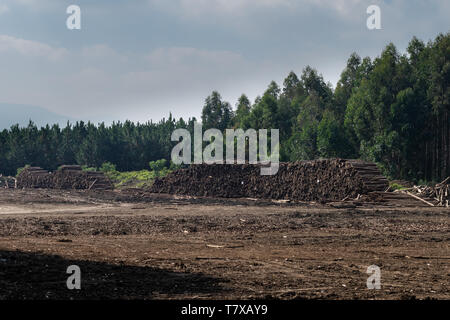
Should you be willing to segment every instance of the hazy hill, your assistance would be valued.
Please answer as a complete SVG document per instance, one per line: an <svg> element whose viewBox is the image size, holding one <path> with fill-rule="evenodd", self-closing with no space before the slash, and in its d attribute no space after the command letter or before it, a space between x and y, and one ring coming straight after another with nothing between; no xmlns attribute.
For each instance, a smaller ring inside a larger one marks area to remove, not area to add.
<svg viewBox="0 0 450 320"><path fill-rule="evenodd" d="M56 124L65 125L69 119L73 123L74 119L66 116L60 115L51 111L45 109L41 107L25 105L13 104L0 103L0 130L11 128L10 127L15 124L19 124L21 126L25 126L29 124L30 119L38 126L44 126L47 124Z"/></svg>

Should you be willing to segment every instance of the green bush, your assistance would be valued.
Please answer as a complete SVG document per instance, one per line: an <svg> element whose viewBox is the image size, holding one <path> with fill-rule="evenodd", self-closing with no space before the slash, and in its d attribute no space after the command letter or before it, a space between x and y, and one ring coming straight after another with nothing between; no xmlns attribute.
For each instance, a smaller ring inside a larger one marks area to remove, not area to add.
<svg viewBox="0 0 450 320"><path fill-rule="evenodd" d="M406 187L397 183L392 183L391 185L390 183L390 188L392 191L399 190L407 189Z"/></svg>
<svg viewBox="0 0 450 320"><path fill-rule="evenodd" d="M164 176L168 173L168 170L166 166L167 164L167 160L165 159L159 159L161 160L153 161L149 162L149 165L155 176L155 177L159 177Z"/></svg>
<svg viewBox="0 0 450 320"><path fill-rule="evenodd" d="M150 160L149 165L153 172L154 171L158 172L162 170L166 167L167 161L166 159L161 159L156 161L151 161Z"/></svg>
<svg viewBox="0 0 450 320"><path fill-rule="evenodd" d="M93 167L88 167L87 165L82 165L81 167L83 172L84 171L97 171L97 168Z"/></svg>
<svg viewBox="0 0 450 320"><path fill-rule="evenodd" d="M25 167L18 168L16 173L16 177L25 169L30 167L30 165L26 164L28 165L23 166Z"/></svg>
<svg viewBox="0 0 450 320"><path fill-rule="evenodd" d="M174 163L171 161L170 162L169 170L173 171L176 170L180 169L182 166L183 165L178 165Z"/></svg>
<svg viewBox="0 0 450 320"><path fill-rule="evenodd" d="M131 187L143 187L151 185L155 177L154 172L147 170L140 170L142 171L120 172L116 172L109 177L114 181L116 187L122 187L126 186Z"/></svg>
<svg viewBox="0 0 450 320"><path fill-rule="evenodd" d="M171 172L167 167L167 160L161 159L162 160L148 162L151 170L146 170L123 172L117 171L116 167L117 166L109 162L104 162L98 170L102 172L111 179L116 188L125 188L123 187L131 188L135 187L139 188L143 188L151 186L155 178L164 176Z"/></svg>
<svg viewBox="0 0 450 320"><path fill-rule="evenodd" d="M105 164L104 162L100 168L100 171L105 173L110 172L115 172L116 170L116 165L113 164L109 162L105 162Z"/></svg>

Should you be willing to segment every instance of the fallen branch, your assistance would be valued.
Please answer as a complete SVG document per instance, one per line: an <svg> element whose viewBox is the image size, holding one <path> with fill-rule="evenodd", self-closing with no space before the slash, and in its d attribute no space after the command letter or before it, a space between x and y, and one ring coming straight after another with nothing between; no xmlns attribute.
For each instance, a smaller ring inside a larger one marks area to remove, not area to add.
<svg viewBox="0 0 450 320"><path fill-rule="evenodd" d="M89 191L97 181L97 179L95 179L93 183L92 183L88 189Z"/></svg>
<svg viewBox="0 0 450 320"><path fill-rule="evenodd" d="M434 207L435 205L415 195L409 192L407 192L405 193L412 197L420 201L425 203L430 206Z"/></svg>
<svg viewBox="0 0 450 320"><path fill-rule="evenodd" d="M220 245L207 244L206 246L212 248L223 248L226 246Z"/></svg>
<svg viewBox="0 0 450 320"><path fill-rule="evenodd" d="M448 177L440 183L436 185L441 186L445 184L449 181L450 181L450 176Z"/></svg>

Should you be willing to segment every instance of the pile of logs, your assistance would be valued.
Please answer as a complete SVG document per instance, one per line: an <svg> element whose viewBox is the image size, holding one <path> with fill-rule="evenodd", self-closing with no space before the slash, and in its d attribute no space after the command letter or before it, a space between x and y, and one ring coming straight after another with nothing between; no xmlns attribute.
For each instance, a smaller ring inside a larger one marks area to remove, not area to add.
<svg viewBox="0 0 450 320"><path fill-rule="evenodd" d="M25 167L22 171L17 177L17 188L51 188L53 185L53 179L52 175L48 171L43 169L39 167Z"/></svg>
<svg viewBox="0 0 450 320"><path fill-rule="evenodd" d="M436 200L439 201L439 205L449 207L450 197L450 177L447 177L445 180L435 186L435 188Z"/></svg>
<svg viewBox="0 0 450 320"><path fill-rule="evenodd" d="M105 176L103 172L89 171L82 171L81 167L77 166L63 166L57 171L53 174L53 178L54 188L59 189L97 189L107 190L112 189L112 184L110 180Z"/></svg>
<svg viewBox="0 0 450 320"><path fill-rule="evenodd" d="M36 188L59 189L85 189L108 190L113 189L113 185L107 176L105 176L103 172L82 171L81 167L77 165L66 165L61 167L56 172L49 172L38 167L32 167L26 168L17 176L17 188Z"/></svg>
<svg viewBox="0 0 450 320"><path fill-rule="evenodd" d="M157 193L182 194L196 196L207 196L229 198L251 198L285 200L318 201L353 199L372 191L384 191L388 186L388 181L380 172L375 164L356 160L332 159L310 161L302 161L291 163L280 163L278 174L271 176L261 176L259 165L241 164L192 165L188 168L176 171L163 178L156 179L150 191Z"/></svg>

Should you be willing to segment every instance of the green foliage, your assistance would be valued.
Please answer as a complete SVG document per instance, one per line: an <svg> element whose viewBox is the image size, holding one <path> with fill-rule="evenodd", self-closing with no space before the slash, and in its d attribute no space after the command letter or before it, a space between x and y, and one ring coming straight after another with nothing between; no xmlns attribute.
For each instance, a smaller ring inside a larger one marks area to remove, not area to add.
<svg viewBox="0 0 450 320"><path fill-rule="evenodd" d="M435 43L431 42L426 46L414 37L408 48L408 55L400 55L393 44L388 45L379 57L374 60L369 72L362 80L359 86L354 87L348 101L344 123L350 143L362 158L380 163L386 175L400 178L433 180L450 175L449 112L449 102L445 92L450 92L448 83L444 79L450 78L438 75L446 61L450 65L450 34L438 36ZM434 56L442 48L446 48L447 54L443 50ZM433 76L433 65L437 73ZM437 79L437 91L434 83Z"/></svg>
<svg viewBox="0 0 450 320"><path fill-rule="evenodd" d="M348 141L344 131L337 118L333 113L328 111L324 115L318 126L317 131L317 148L320 156L324 158L332 157L334 158L339 157L346 158L351 155L351 147Z"/></svg>
<svg viewBox="0 0 450 320"><path fill-rule="evenodd" d="M26 165L23 167L17 168L16 175L16 177L25 169L30 167L30 165Z"/></svg>
<svg viewBox="0 0 450 320"><path fill-rule="evenodd" d="M86 165L82 165L82 167L81 165L82 171L93 172L97 171L97 168L95 167L90 167Z"/></svg>
<svg viewBox="0 0 450 320"><path fill-rule="evenodd" d="M150 186L153 181L155 177L154 173L150 171L146 170L142 170L138 171L122 172L108 173L108 175L113 182L116 188L131 187L141 187Z"/></svg>
<svg viewBox="0 0 450 320"><path fill-rule="evenodd" d="M390 190L392 191L399 190L403 190L408 188L397 183L392 183L388 186L390 186Z"/></svg>
<svg viewBox="0 0 450 320"><path fill-rule="evenodd" d="M164 119L157 123L150 122L144 123L122 122L114 122L110 126L106 126L102 123L97 126L89 122L80 121L73 124L68 123L63 129L56 125L39 128L31 121L27 127L12 126L9 130L0 131L0 172L6 175L14 175L17 169L28 164L41 167L50 170L55 170L60 166L66 164L77 164L92 168L98 168L105 162L114 163L118 171L128 171L141 170L147 168L149 161L154 161L164 158L170 158L171 151L175 144L170 138L173 131L178 128L185 128L192 133L195 117L186 121L182 119L176 120L170 115L168 119Z"/></svg>
<svg viewBox="0 0 450 320"><path fill-rule="evenodd" d="M153 161L149 162L149 165L152 170L153 171L158 172L166 168L167 160L165 159L159 159L161 160Z"/></svg>
<svg viewBox="0 0 450 320"><path fill-rule="evenodd" d="M280 129L280 153L282 161L290 161L332 157L359 158L376 162L386 175L395 179L439 181L450 175L450 32L426 44L416 38L412 39L405 54L401 54L393 44L388 44L376 59L362 58L355 53L350 56L334 90L317 70L307 65L299 76L290 71L281 88L273 80L262 94L252 104L244 93L238 100L235 112L216 90L206 98L202 111L203 129L216 128L223 131L227 128ZM168 118L156 123L117 122L109 126L80 122L61 128L57 125L37 128L31 121L27 127L21 128L17 125L0 132L0 172L11 175L19 168L28 164L52 170L63 164L72 163L83 165L84 170L95 170L99 168L122 185L147 182L178 167L162 159L170 159L172 149L177 142L171 142L171 133L178 128L186 128L192 136L195 118L175 120L170 114Z"/></svg>
<svg viewBox="0 0 450 320"><path fill-rule="evenodd" d="M237 128L241 127L245 127L245 123L246 117L247 119L250 114L251 106L251 104L248 98L244 93L239 99L237 106L236 115L234 119L234 127Z"/></svg>
<svg viewBox="0 0 450 320"><path fill-rule="evenodd" d="M115 165L109 162L104 162L100 168L100 171L104 172L111 180L114 184L116 188L132 188L139 187L139 188L151 186L155 178L164 176L171 172L166 166L167 162L165 159L149 162L152 171L148 170L142 170L122 172L117 171ZM171 167L175 168L178 167L174 165Z"/></svg>
<svg viewBox="0 0 450 320"><path fill-rule="evenodd" d="M169 171L174 171L182 168L182 165L178 165L174 163L171 160L170 162Z"/></svg>
<svg viewBox="0 0 450 320"><path fill-rule="evenodd" d="M149 165L154 175L154 176L158 177L163 176L167 174L168 170L166 166L167 164L167 160L165 159L159 159L161 160L153 161L149 162Z"/></svg>
<svg viewBox="0 0 450 320"><path fill-rule="evenodd" d="M113 164L109 162L104 162L100 168L100 171L106 173L110 172L114 172L118 170L116 170L116 165Z"/></svg>
<svg viewBox="0 0 450 320"><path fill-rule="evenodd" d="M205 129L215 128L223 131L228 128L232 127L233 117L233 112L229 103L227 102L223 102L220 95L217 91L213 91L211 95L206 98L204 106L202 112L202 124Z"/></svg>

